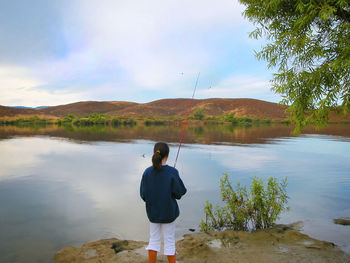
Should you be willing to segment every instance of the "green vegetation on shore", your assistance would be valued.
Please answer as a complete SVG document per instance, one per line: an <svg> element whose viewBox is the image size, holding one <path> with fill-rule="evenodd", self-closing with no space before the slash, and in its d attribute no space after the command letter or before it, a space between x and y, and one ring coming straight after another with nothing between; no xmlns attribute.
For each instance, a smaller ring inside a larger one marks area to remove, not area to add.
<svg viewBox="0 0 350 263"><path fill-rule="evenodd" d="M140 115L135 118L123 116L112 116L104 114L92 113L82 117L73 114L69 114L64 117L59 118L44 116L31 116L26 118L21 116L20 118L6 118L0 119L0 125L28 126L63 125L65 126L72 125L80 127L97 125L101 125L114 127L123 126L133 126L139 124L147 126L180 125L186 118L186 116L179 116L175 115L169 116L161 116L155 115L151 117L147 116L142 116ZM234 112L218 115L219 116L206 115L205 110L203 109L197 109L188 118L192 124L211 125L223 125L229 124L235 126L248 126L267 125L279 123L288 125L292 123L289 119L279 120L264 118L257 118L246 116L236 116ZM340 122L329 122L332 123L349 123L346 121L342 121Z"/></svg>
<svg viewBox="0 0 350 263"><path fill-rule="evenodd" d="M93 113L84 117L80 117L72 114L69 114L63 118L58 119L54 120L50 120L36 116L27 118L9 119L0 119L0 125L28 126L33 125L35 126L40 125L50 125L55 124L61 126L61 125L68 126L66 125L81 126L92 126L96 125L111 126L133 126L137 124L136 120L132 118L127 118L115 116L111 116L100 114Z"/></svg>
<svg viewBox="0 0 350 263"><path fill-rule="evenodd" d="M133 126L140 122L147 126L169 125L175 123L185 120L185 117L181 116L175 116L165 117L155 116L151 118L141 116L136 120L132 118L116 116L112 116L101 114L93 113L84 117L80 117L73 114L68 114L63 118L59 118L55 120L42 118L37 116L27 118L9 119L0 119L0 125L14 125L18 126L39 125L49 125L53 124L60 125L89 126L97 125L114 126ZM247 117L236 117L233 113L225 114L218 116L205 116L205 110L196 110L193 115L189 116L189 120L200 121L204 124L222 124L229 123L233 125L244 125L267 124L274 122L273 120L264 118L263 119Z"/></svg>
<svg viewBox="0 0 350 263"><path fill-rule="evenodd" d="M167 125L171 123L171 121L170 120L160 119L152 119L148 118L144 120L143 124L147 126L156 125Z"/></svg>
<svg viewBox="0 0 350 263"><path fill-rule="evenodd" d="M207 116L206 118L205 111L206 110L201 109L197 109L194 113L194 114L189 117L189 119L196 120L204 120L205 123L210 124L231 123L234 125L243 125L258 124L263 123L268 124L274 122L270 119L264 118L254 118L245 116L241 117L237 117L236 118L235 113L230 113L224 114L217 116Z"/></svg>
<svg viewBox="0 0 350 263"><path fill-rule="evenodd" d="M69 114L65 117L56 121L56 124L61 125L87 126L99 125L112 126L118 126L122 125L127 126L132 126L136 125L136 121L132 118L123 118L116 116L110 116L102 114L92 113L85 117L79 117L72 114Z"/></svg>
<svg viewBox="0 0 350 263"><path fill-rule="evenodd" d="M33 117L26 118L10 119L0 119L0 125L14 125L18 126L33 125L41 125L54 124L55 122L51 120L48 120L44 118L41 118L37 116L33 116Z"/></svg>
<svg viewBox="0 0 350 263"><path fill-rule="evenodd" d="M209 120L220 122L227 122L231 123L235 125L259 124L263 123L264 124L269 124L273 122L271 119L263 118L242 117L236 117L234 113L228 113L230 114L225 114L215 117L209 117L205 119L211 121Z"/></svg>
<svg viewBox="0 0 350 263"><path fill-rule="evenodd" d="M286 192L287 182L287 176L281 183L277 182L277 178L269 177L266 186L264 181L256 176L252 178L252 182L249 191L245 185L242 187L238 181L236 189L233 188L226 172L220 179L220 184L221 196L225 206L221 207L218 204L214 209L211 203L207 201L204 209L205 215L205 220L200 222L201 231L218 230L222 230L229 229L246 231L264 229L272 227L279 218L280 213L290 209L287 205L289 197Z"/></svg>
<svg viewBox="0 0 350 263"><path fill-rule="evenodd" d="M263 123L268 124L273 122L273 120L265 118L254 118L245 116L241 117L237 117L236 118L235 113L230 113L224 114L217 116L206 116L205 111L206 110L201 109L197 109L194 113L194 114L189 116L189 119L194 120L203 120L205 124L210 124L231 123L234 125L241 125L258 124Z"/></svg>

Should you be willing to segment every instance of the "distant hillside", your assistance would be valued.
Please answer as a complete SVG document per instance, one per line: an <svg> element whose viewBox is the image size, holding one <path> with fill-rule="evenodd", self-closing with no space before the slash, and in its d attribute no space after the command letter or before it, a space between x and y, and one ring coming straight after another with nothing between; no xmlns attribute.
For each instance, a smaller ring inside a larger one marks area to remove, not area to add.
<svg viewBox="0 0 350 263"><path fill-rule="evenodd" d="M10 106L11 108L26 109L37 109L46 108L49 106L42 106L34 107L20 106Z"/></svg>
<svg viewBox="0 0 350 263"><path fill-rule="evenodd" d="M62 117L68 114L73 114L82 117L88 114L93 113L107 114L108 112L121 110L127 107L133 106L138 103L130 102L122 102L124 101L119 102L109 101L105 102L89 101L84 102L80 102L69 104L49 107L36 110L43 114L53 115L58 117Z"/></svg>
<svg viewBox="0 0 350 263"><path fill-rule="evenodd" d="M80 102L69 104L36 109L17 109L3 106L0 110L0 116L11 116L19 114L38 114L62 117L68 114L74 114L81 117L91 113L98 113L110 115L116 115L132 117L136 117L141 116L145 117L160 116L164 117L175 116L185 116L191 103L191 99L163 99L146 103L140 103L117 101L108 101L102 102L92 101ZM226 99L215 98L211 99L196 99L192 101L192 111L199 109L204 109L207 116L217 116L222 114L234 112L237 117L244 116L260 118L283 119L285 116L284 109L287 107L274 103L252 99Z"/></svg>
<svg viewBox="0 0 350 263"><path fill-rule="evenodd" d="M21 115L36 114L36 110L32 109L22 108L18 108L2 106L0 104L0 116L12 116Z"/></svg>
<svg viewBox="0 0 350 263"><path fill-rule="evenodd" d="M12 108L25 109L33 109L33 107L19 106L9 106Z"/></svg>
<svg viewBox="0 0 350 263"><path fill-rule="evenodd" d="M145 117L160 116L164 117L177 116L185 116L191 103L191 99L183 99L165 99L154 101L147 103L140 103L120 101L106 101L102 102L94 101L88 101L35 109L22 109L0 106L0 117L8 116L27 115L36 115L56 117L62 117L68 114L73 114L82 117L92 113L98 113L102 114L123 116L130 117ZM192 113L197 109L204 109L206 116L217 116L222 114L233 113L238 117L246 116L256 118L265 118L279 120L285 119L286 114L285 112L286 106L275 103L253 99L234 99L213 98L209 99L196 99L192 101ZM350 115L344 116L340 118L332 114L332 120L350 120Z"/></svg>
<svg viewBox="0 0 350 263"><path fill-rule="evenodd" d="M218 99L215 98L211 99L193 100L192 111L199 109L204 109L207 116L217 116L219 115L233 112L238 117L245 116L259 118L284 119L285 115L284 111L286 107L275 103L252 99ZM156 115L165 117L174 115L185 116L191 103L191 99L163 99L143 104L138 104L116 111L108 112L112 115L117 114L131 116L146 116L148 117Z"/></svg>

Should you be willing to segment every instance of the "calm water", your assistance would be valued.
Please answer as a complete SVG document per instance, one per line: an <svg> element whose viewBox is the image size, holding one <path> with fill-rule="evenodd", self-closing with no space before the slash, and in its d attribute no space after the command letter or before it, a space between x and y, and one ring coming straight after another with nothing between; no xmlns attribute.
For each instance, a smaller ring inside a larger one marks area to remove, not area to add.
<svg viewBox="0 0 350 263"><path fill-rule="evenodd" d="M79 246L86 242L104 238L114 237L122 239L148 240L148 223L143 202L139 197L139 183L142 172L150 163L154 141L163 140L170 142L171 148L168 164L173 165L181 127L140 127L115 129L103 128L81 129L48 127L43 129L0 127L0 262L51 262L54 253L65 246L74 245ZM350 226L333 225L332 218L350 217L350 126L340 126L332 126L318 134L311 130L298 137L292 137L288 128L281 126L270 126L243 128L227 127L190 127L186 134L186 142L181 150L177 167L189 192L179 202L181 213L176 230L177 239L188 232L188 228L198 228L198 223L203 217L203 208L206 200L216 203L220 203L219 178L226 171L233 182L249 183L250 178L256 174L263 178L270 176L281 178L288 176L289 180L288 189L291 211L283 214L279 222L288 223L301 220L305 223L302 231L316 238L333 242L350 253Z"/></svg>

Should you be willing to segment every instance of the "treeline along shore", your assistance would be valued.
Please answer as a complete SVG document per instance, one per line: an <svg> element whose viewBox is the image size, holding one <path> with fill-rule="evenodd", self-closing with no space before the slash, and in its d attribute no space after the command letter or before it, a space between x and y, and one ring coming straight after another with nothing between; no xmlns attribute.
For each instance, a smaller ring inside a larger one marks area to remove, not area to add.
<svg viewBox="0 0 350 263"><path fill-rule="evenodd" d="M113 126L142 124L149 125L157 125L178 124L185 120L190 106L191 108L190 121L195 123L214 124L232 123L237 125L241 124L246 125L265 123L288 123L288 113L286 112L287 106L271 102L252 99L232 99L215 98L211 99L192 100L190 99L164 99L145 103L141 103L118 101L88 101L48 107L32 109L27 109L12 107L0 106L0 125L48 125L52 124L63 125L89 126L96 125L108 125ZM329 121L333 123L350 123L350 114L341 116L331 111Z"/></svg>
<svg viewBox="0 0 350 263"><path fill-rule="evenodd" d="M119 116L111 116L103 114L92 113L84 117L80 117L73 114L69 114L63 118L58 118L54 119L50 118L40 117L36 115L31 117L5 118L0 119L0 125L13 125L17 126L38 125L60 125L89 126L100 125L117 127L118 126L133 126L138 124L142 124L147 126L154 125L163 125L178 124L185 120L185 117L179 116L164 117L156 116L151 118L140 116L136 118ZM276 121L264 118L263 119L247 117L235 117L234 113L219 115L221 116L212 116L206 117L204 111L197 110L194 114L189 116L189 120L196 124L200 123L207 124L224 124L226 123L240 125L265 124L269 124ZM286 119L285 121L279 121L277 122L288 123Z"/></svg>

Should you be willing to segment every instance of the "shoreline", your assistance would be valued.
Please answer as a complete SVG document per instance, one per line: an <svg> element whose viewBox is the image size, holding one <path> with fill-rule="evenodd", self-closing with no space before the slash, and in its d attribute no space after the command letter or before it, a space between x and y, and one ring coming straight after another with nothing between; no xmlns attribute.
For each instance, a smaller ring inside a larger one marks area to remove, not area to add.
<svg viewBox="0 0 350 263"><path fill-rule="evenodd" d="M350 262L350 255L331 242L318 240L300 232L298 228L299 222L287 225L277 225L269 229L252 232L247 232L230 230L220 231L213 231L185 234L182 239L176 241L177 255L177 263L208 262L248 262L252 263L265 262L273 263L282 262L288 262L292 263L301 262ZM148 242L128 240L119 240L115 238L110 238L87 243L80 248L74 247L66 247L57 252L54 257L54 263L73 262L87 262L91 263L95 262L148 263L147 251L144 249ZM159 254L157 262L167 262L166 256Z"/></svg>

